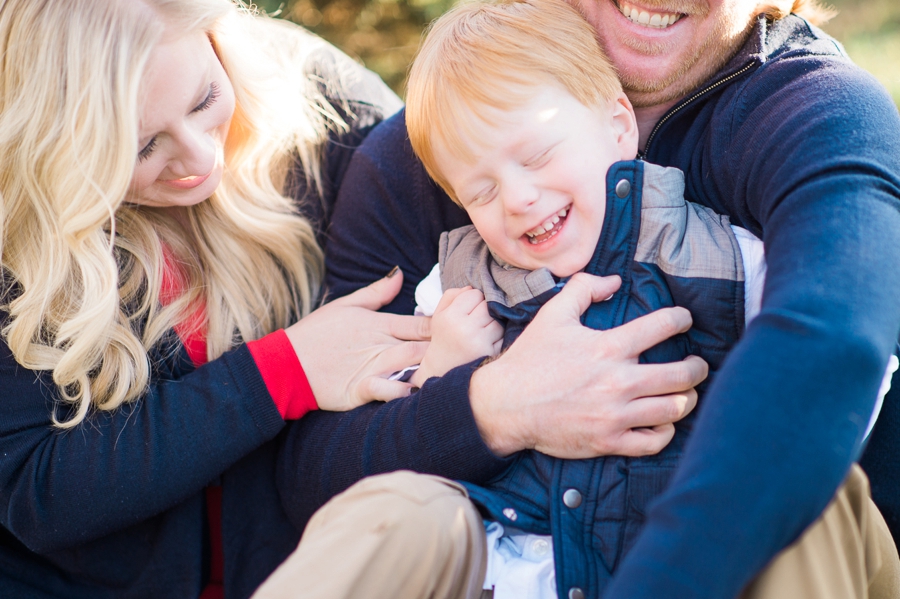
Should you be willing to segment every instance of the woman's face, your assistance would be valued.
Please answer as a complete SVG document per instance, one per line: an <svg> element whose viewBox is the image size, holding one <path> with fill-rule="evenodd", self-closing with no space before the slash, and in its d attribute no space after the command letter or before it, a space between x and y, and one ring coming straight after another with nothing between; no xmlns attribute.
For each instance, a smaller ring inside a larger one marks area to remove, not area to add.
<svg viewBox="0 0 900 599"><path fill-rule="evenodd" d="M235 105L234 90L205 32L199 32L162 41L151 55L143 81L141 104L139 108L139 150L127 201L155 207L190 206L209 198L220 182L223 170L223 147Z"/></svg>

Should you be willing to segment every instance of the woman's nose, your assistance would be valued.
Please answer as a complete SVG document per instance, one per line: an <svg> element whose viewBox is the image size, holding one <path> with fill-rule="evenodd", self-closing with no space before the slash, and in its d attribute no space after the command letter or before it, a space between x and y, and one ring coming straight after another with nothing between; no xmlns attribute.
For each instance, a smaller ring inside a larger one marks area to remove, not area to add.
<svg viewBox="0 0 900 599"><path fill-rule="evenodd" d="M209 173L213 168L216 162L217 146L214 136L214 130L206 131L193 129L189 127L185 127L177 139L177 150L173 155L169 164L169 170L175 178L180 178L192 176L201 176Z"/></svg>

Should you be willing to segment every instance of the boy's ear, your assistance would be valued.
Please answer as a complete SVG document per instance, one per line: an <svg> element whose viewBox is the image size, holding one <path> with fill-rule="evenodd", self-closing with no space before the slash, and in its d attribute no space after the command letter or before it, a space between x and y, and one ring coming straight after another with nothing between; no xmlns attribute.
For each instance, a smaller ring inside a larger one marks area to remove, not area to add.
<svg viewBox="0 0 900 599"><path fill-rule="evenodd" d="M611 120L616 133L621 160L632 160L638 155L639 133L633 108L624 91L611 101Z"/></svg>

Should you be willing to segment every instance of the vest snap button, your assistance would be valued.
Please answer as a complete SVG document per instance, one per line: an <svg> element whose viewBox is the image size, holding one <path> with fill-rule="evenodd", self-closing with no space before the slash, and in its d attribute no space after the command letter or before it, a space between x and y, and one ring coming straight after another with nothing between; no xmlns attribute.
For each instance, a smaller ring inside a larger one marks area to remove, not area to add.
<svg viewBox="0 0 900 599"><path fill-rule="evenodd" d="M517 521L517 514L515 510L511 508L506 508L501 511L505 517L511 521Z"/></svg>
<svg viewBox="0 0 900 599"><path fill-rule="evenodd" d="M585 596L583 590L577 587L572 587L568 593L568 599L585 599Z"/></svg>
<svg viewBox="0 0 900 599"><path fill-rule="evenodd" d="M631 190L631 186L629 181L625 179L621 179L615 186L615 192L618 198L624 199L629 194Z"/></svg>
<svg viewBox="0 0 900 599"><path fill-rule="evenodd" d="M576 508L580 506L582 502L582 497L581 493L577 490L573 488L565 491L563 495L563 502L567 507L572 508Z"/></svg>

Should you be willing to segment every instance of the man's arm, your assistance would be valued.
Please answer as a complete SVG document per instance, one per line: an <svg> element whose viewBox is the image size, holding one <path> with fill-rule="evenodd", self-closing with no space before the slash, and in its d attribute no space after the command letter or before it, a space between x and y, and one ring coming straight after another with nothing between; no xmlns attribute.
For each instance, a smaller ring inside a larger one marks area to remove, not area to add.
<svg viewBox="0 0 900 599"><path fill-rule="evenodd" d="M751 577L819 515L860 453L861 442L900 323L900 124L895 106L874 81L847 63L831 59L810 58L764 65L735 101L737 109L684 143L669 160L687 169L688 189L749 228L762 231L766 245L768 270L761 313L729 356L707 394L682 464L668 489L650 511L646 527L606 593L611 597L735 597ZM684 156L698 156L697 146L703 147L702 166Z"/></svg>

